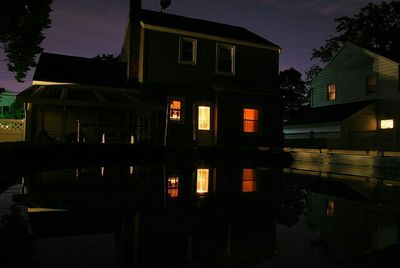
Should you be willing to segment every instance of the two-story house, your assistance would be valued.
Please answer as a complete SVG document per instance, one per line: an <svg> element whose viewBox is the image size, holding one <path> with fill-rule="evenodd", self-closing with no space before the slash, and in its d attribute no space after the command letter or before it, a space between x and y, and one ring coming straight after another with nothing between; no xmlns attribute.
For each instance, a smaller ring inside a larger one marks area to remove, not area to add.
<svg viewBox="0 0 400 268"><path fill-rule="evenodd" d="M291 119L285 127L285 133L324 132L341 132L343 137L349 132L361 132L376 131L388 134L393 134L390 130L399 126L400 114L400 102L399 69L400 57L396 55L385 55L372 49L367 49L352 43L348 42L343 47L320 72L312 82L311 89L311 108L298 114Z"/></svg>
<svg viewBox="0 0 400 268"><path fill-rule="evenodd" d="M130 12L126 34L120 57L119 67L126 66L125 77L118 86L112 82L106 87L114 86L120 88L122 83L126 94L137 93L131 98L142 99L142 110L146 110L149 102L158 102L164 109L151 109L147 111L148 124L157 128L151 140L164 144L212 145L225 146L255 146L280 147L282 136L282 119L279 95L276 90L276 84L279 68L279 59L280 47L241 27L223 24L141 9L141 1L134 0L130 2ZM66 98L83 84L93 84L99 75L90 70L93 75L90 81L68 81L76 84L71 86ZM104 90L91 87L97 101L103 104L108 103L107 98L101 101ZM20 93L26 103L35 98L34 94ZM72 116L73 120L91 122L90 118L80 120L80 111ZM134 100L126 105L137 114L137 105ZM54 64L44 73L48 75L58 71ZM89 68L82 68L80 80L88 78L83 71ZM103 72L102 79L109 81L111 75ZM125 121L131 124L130 117L124 114ZM77 73L77 68L69 68L69 72ZM60 74L59 84L63 82L64 74ZM50 87L42 82L35 86ZM109 89L110 94L115 94L116 90ZM62 109L57 113L63 118ZM41 59L37 68L41 70ZM61 55L53 57L66 57ZM114 113L107 114L112 117Z"/></svg>

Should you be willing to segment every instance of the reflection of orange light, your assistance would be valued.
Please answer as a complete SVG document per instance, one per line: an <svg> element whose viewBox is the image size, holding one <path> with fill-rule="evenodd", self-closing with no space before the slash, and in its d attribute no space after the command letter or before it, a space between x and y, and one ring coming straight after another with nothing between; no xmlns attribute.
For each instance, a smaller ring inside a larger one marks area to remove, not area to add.
<svg viewBox="0 0 400 268"><path fill-rule="evenodd" d="M244 108L246 109L243 109L243 131L247 133L254 133L258 131L258 120L259 116L258 111L257 109Z"/></svg>
<svg viewBox="0 0 400 268"><path fill-rule="evenodd" d="M256 178L256 174L254 169L243 169L242 174L242 192L255 192L257 188Z"/></svg>
<svg viewBox="0 0 400 268"><path fill-rule="evenodd" d="M334 216L334 212L335 206L334 201L331 201L331 200L327 202L327 206L326 213L327 216L332 217Z"/></svg>
<svg viewBox="0 0 400 268"><path fill-rule="evenodd" d="M179 177L169 177L168 180L168 194L171 198L175 198L179 196Z"/></svg>
<svg viewBox="0 0 400 268"><path fill-rule="evenodd" d="M203 194L208 193L209 174L209 169L197 169L197 177L196 192L199 194Z"/></svg>

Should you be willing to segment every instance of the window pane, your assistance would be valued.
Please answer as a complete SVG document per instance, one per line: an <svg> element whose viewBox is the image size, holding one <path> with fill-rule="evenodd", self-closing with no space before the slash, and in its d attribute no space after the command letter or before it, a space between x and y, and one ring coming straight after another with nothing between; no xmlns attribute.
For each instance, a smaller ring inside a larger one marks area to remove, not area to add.
<svg viewBox="0 0 400 268"><path fill-rule="evenodd" d="M326 215L330 217L333 217L334 215L335 205L334 201L327 201Z"/></svg>
<svg viewBox="0 0 400 268"><path fill-rule="evenodd" d="M254 169L243 169L242 174L242 192L255 192L257 188L256 178L256 174Z"/></svg>
<svg viewBox="0 0 400 268"><path fill-rule="evenodd" d="M369 94L376 93L377 91L377 75L372 75L367 77L366 88L366 93Z"/></svg>
<svg viewBox="0 0 400 268"><path fill-rule="evenodd" d="M196 40L191 39L181 38L180 41L180 60L181 62L190 63L195 63L196 44Z"/></svg>
<svg viewBox="0 0 400 268"><path fill-rule="evenodd" d="M380 125L381 129L392 129L394 126L394 120L392 119L385 119L387 120L382 120L380 121Z"/></svg>
<svg viewBox="0 0 400 268"><path fill-rule="evenodd" d="M177 100L171 100L169 106L170 107L169 116L170 120L175 121L181 121L181 101Z"/></svg>
<svg viewBox="0 0 400 268"><path fill-rule="evenodd" d="M243 123L243 131L247 133L256 133L258 130L258 121L249 121L245 120Z"/></svg>
<svg viewBox="0 0 400 268"><path fill-rule="evenodd" d="M172 198L175 198L179 196L179 177L169 177L168 180L168 196Z"/></svg>
<svg viewBox="0 0 400 268"><path fill-rule="evenodd" d="M218 51L217 52L217 72L230 73L234 73L234 46L230 45L224 45L218 44L217 47Z"/></svg>
<svg viewBox="0 0 400 268"><path fill-rule="evenodd" d="M198 109L198 129L201 130L210 130L210 107L206 106L199 106Z"/></svg>
<svg viewBox="0 0 400 268"><path fill-rule="evenodd" d="M209 175L209 169L197 169L197 176L196 191L199 195L200 194L208 193Z"/></svg>
<svg viewBox="0 0 400 268"><path fill-rule="evenodd" d="M336 85L334 84L329 84L328 87L328 100L335 100L336 98Z"/></svg>
<svg viewBox="0 0 400 268"><path fill-rule="evenodd" d="M258 120L258 111L257 109L253 109L245 108L243 111L243 116L245 120Z"/></svg>

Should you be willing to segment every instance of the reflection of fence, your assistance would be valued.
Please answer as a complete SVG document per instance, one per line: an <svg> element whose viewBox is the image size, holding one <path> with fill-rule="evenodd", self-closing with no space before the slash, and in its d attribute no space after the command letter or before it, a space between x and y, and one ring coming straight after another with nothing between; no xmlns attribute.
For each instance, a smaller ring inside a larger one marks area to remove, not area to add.
<svg viewBox="0 0 400 268"><path fill-rule="evenodd" d="M0 119L0 142L6 142L23 141L24 139L24 135L25 121L20 119Z"/></svg>
<svg viewBox="0 0 400 268"><path fill-rule="evenodd" d="M399 143L400 134L399 129L383 129L385 130L369 131L358 131L336 132L318 132L296 133L285 134L285 147L299 148L328 149L338 149L361 150L393 151L400 150L400 141Z"/></svg>

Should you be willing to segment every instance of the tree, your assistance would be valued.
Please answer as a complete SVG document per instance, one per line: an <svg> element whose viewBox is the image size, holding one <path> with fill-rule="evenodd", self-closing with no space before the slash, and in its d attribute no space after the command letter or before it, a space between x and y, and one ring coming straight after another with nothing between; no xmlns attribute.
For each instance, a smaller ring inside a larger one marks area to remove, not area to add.
<svg viewBox="0 0 400 268"><path fill-rule="evenodd" d="M307 95L308 95L306 90L305 83L301 78L302 74L293 68L291 68L280 72L279 77L279 89L281 93L283 101L284 111L287 112L297 111L303 107L308 105Z"/></svg>
<svg viewBox="0 0 400 268"><path fill-rule="evenodd" d="M360 12L352 17L341 17L335 19L337 34L325 41L325 44L318 49L314 49L312 53L312 59L318 59L324 63L328 62L340 49L345 43L349 41L368 48L373 48L383 53L399 53L400 49L400 40L399 36L400 30L400 1L391 1L378 4L369 3L365 7L361 8Z"/></svg>
<svg viewBox="0 0 400 268"><path fill-rule="evenodd" d="M9 71L14 73L17 81L22 83L30 68L36 66L36 55L42 52L43 48L40 46L44 38L43 31L51 26L50 16L52 0L2 0L0 3L0 44L6 55L9 64L7 64Z"/></svg>
<svg viewBox="0 0 400 268"><path fill-rule="evenodd" d="M102 53L104 54L99 54L94 57L93 59L97 61L103 62L107 62L111 63L114 62L118 62L119 58L118 56L114 56L113 54L106 54Z"/></svg>

